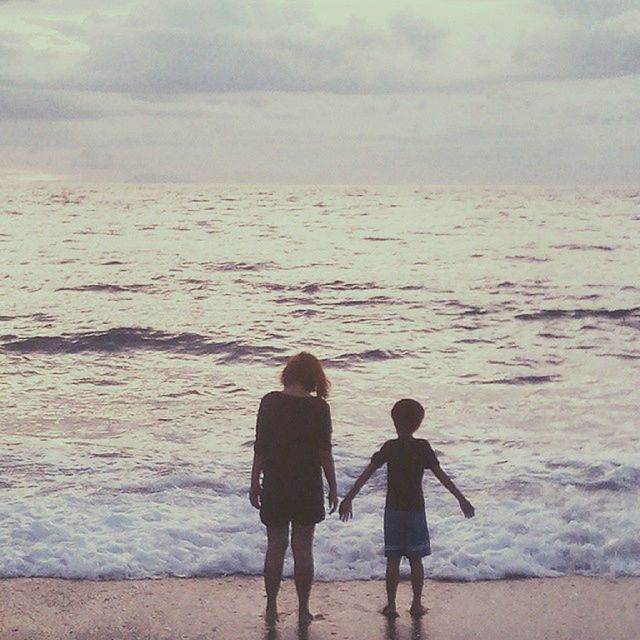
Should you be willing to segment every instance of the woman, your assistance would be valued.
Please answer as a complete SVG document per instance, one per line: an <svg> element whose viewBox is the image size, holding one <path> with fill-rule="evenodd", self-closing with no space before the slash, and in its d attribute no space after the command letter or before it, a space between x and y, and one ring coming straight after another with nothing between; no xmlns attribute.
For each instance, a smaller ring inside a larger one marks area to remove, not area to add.
<svg viewBox="0 0 640 640"><path fill-rule="evenodd" d="M250 494L251 505L260 510L260 517L267 529L267 548L264 566L264 576L267 599L265 618L270 625L278 619L277 597L281 581L285 553L289 542L289 528L291 524L291 544L294 560L294 577L299 604L299 621L305 624L314 619L309 610L309 599L314 570L312 546L315 525L325 518L322 470L329 486L328 500L331 514L335 511L337 504L337 489L334 464L331 449L331 422L329 406L325 399L328 395L329 383L318 359L308 353L302 352L289 359L282 373L283 390L268 393L262 400L258 411Z"/></svg>

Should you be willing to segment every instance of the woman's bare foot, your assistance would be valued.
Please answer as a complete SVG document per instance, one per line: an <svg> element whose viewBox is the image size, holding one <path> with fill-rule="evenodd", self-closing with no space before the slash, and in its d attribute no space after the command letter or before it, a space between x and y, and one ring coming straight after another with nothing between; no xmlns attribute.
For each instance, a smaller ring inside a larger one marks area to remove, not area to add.
<svg viewBox="0 0 640 640"><path fill-rule="evenodd" d="M268 606L265 611L265 621L267 625L274 625L279 619L278 611L276 607L270 607Z"/></svg>
<svg viewBox="0 0 640 640"><path fill-rule="evenodd" d="M396 607L395 605L387 604L382 610L382 614L389 619L394 619L399 617L399 614L397 612Z"/></svg>
<svg viewBox="0 0 640 640"><path fill-rule="evenodd" d="M429 610L420 603L414 603L409 610L411 616L416 617L421 617L425 615Z"/></svg>

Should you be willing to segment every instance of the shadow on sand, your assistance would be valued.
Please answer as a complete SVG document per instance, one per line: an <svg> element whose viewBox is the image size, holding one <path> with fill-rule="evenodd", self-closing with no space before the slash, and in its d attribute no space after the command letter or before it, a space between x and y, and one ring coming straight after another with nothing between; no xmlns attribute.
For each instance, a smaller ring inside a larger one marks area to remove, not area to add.
<svg viewBox="0 0 640 640"><path fill-rule="evenodd" d="M374 635L374 629L370 630L367 635L367 640L411 640L429 640L429 635L425 628L426 626L422 618L412 618L409 624L395 620L385 620L381 623L378 634ZM262 640L333 640L339 636L331 625L317 624L299 625L295 628L278 629L277 627L268 627ZM353 637L359 637L357 631Z"/></svg>

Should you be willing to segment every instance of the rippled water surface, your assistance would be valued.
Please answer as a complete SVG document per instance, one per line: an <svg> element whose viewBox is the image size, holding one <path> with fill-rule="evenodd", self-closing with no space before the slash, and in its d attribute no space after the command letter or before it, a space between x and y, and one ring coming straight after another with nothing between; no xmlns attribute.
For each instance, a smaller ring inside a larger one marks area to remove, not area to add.
<svg viewBox="0 0 640 640"><path fill-rule="evenodd" d="M286 356L304 348L323 358L333 385L334 445L341 491L345 492L374 449L392 434L388 412L395 399L412 395L425 404L428 416L419 434L431 441L443 464L477 506L477 519L464 521L453 498L430 478L425 481L434 555L428 563L433 576L466 579L565 573L640 573L639 486L640 273L637 238L640 227L640 192L621 188L372 188L145 186L0 185L0 349L3 419L0 425L0 575L58 575L82 577L121 577L260 572L264 533L246 498L256 406L261 396L275 387ZM380 471L356 502L356 519L345 526L332 517L317 532L318 575L325 579L380 576L384 474Z"/></svg>

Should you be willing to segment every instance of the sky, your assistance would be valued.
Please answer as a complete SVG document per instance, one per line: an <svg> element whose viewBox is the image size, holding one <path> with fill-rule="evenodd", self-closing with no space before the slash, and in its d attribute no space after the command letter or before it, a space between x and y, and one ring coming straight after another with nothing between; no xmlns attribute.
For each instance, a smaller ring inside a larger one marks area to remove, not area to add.
<svg viewBox="0 0 640 640"><path fill-rule="evenodd" d="M638 184L640 180L640 0L317 0L111 0L107 3L93 0L0 0L0 176L23 179L44 177L91 182L173 182L321 184Z"/></svg>

